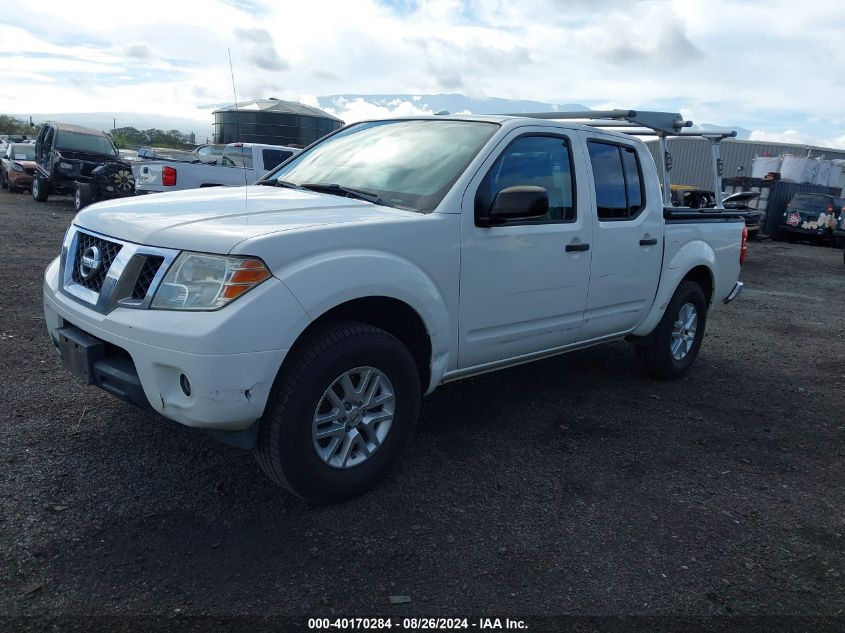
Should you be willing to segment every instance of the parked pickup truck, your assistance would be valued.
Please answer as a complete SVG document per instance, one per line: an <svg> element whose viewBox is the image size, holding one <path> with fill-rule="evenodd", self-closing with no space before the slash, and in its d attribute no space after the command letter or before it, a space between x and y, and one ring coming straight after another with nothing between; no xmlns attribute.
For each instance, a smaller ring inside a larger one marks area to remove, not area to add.
<svg viewBox="0 0 845 633"><path fill-rule="evenodd" d="M198 158L190 162L181 160L139 161L133 165L137 194L223 186L242 186L253 183L259 178L301 150L293 147L242 143L227 144L219 164Z"/></svg>
<svg viewBox="0 0 845 633"><path fill-rule="evenodd" d="M650 375L674 379L688 371L700 349L710 308L737 297L745 231L742 219L727 212L664 208L655 162L641 140L589 126L516 117L466 115L363 122L344 127L302 152L253 186L190 191L100 203L78 213L44 279L44 308L49 334L66 367L86 382L184 425L208 429L220 440L254 450L261 467L270 478L305 499L325 503L355 496L371 488L407 445L418 415L421 396L450 381L613 340L629 339Z"/></svg>

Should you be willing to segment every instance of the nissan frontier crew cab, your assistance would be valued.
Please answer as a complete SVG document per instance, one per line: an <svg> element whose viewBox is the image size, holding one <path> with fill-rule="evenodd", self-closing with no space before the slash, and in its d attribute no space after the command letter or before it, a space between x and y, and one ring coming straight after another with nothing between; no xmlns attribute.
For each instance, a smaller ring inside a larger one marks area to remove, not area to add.
<svg viewBox="0 0 845 633"><path fill-rule="evenodd" d="M687 372L700 350L709 309L738 295L744 221L723 211L666 208L655 163L642 140L596 126L526 117L467 115L367 121L346 126L304 150L252 186L187 191L98 203L78 213L44 279L44 309L49 333L67 369L116 396L188 426L206 429L225 442L253 450L265 474L294 493L313 502L334 502L369 490L397 458L412 434L422 396L445 382L612 340L628 338L649 374L673 379Z"/></svg>

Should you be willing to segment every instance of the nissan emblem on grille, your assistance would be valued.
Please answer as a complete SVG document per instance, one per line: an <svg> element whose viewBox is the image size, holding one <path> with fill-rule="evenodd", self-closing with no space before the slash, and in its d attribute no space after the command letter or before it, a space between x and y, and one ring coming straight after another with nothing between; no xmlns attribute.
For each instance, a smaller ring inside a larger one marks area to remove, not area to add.
<svg viewBox="0 0 845 633"><path fill-rule="evenodd" d="M79 268L79 273L82 278L87 281L93 278L100 268L102 261L99 249L95 246L89 246L83 253L80 259Z"/></svg>

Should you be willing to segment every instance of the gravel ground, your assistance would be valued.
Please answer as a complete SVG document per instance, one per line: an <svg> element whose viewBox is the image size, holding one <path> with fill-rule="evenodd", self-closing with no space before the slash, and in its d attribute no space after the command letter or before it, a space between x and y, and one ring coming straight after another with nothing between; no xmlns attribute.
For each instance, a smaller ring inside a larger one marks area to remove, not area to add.
<svg viewBox="0 0 845 633"><path fill-rule="evenodd" d="M333 507L310 507L267 482L249 453L219 444L205 434L141 412L73 379L62 369L46 334L41 312L40 279L74 214L69 199L56 198L44 205L0 191L0 416L0 610L18 629L94 616L433 615L817 616L845 617L845 442L845 274L841 251L803 244L752 243L742 275L747 290L742 299L711 314L702 353L690 374L678 382L658 382L641 374L626 343L615 343L448 385L423 401L420 425L409 452L383 485L364 497ZM395 595L409 596L409 604L391 605Z"/></svg>

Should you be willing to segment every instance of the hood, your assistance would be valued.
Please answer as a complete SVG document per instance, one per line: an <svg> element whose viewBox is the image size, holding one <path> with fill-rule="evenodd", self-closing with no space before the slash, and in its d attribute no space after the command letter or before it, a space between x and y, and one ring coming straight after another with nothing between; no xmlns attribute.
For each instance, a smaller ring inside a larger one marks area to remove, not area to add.
<svg viewBox="0 0 845 633"><path fill-rule="evenodd" d="M120 239L150 246L228 254L239 242L266 234L335 224L369 222L418 217L418 213L373 204L369 202L314 192L263 186L217 187L138 196L99 203L82 210L73 221L77 226Z"/></svg>

